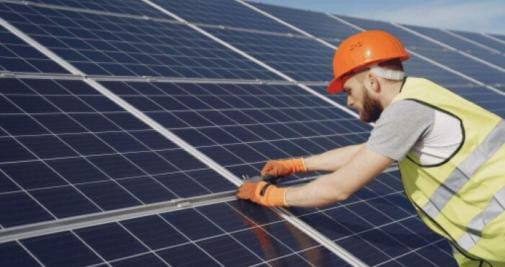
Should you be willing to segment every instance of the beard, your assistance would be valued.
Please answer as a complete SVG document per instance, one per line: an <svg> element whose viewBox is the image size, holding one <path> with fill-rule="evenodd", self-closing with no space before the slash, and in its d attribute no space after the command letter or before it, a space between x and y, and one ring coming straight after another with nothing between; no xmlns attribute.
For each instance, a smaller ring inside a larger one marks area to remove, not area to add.
<svg viewBox="0 0 505 267"><path fill-rule="evenodd" d="M366 90L364 91L363 104L363 109L361 113L360 114L360 120L364 121L365 122L374 122L378 120L383 110L383 108L380 103L380 102L376 100L371 98Z"/></svg>

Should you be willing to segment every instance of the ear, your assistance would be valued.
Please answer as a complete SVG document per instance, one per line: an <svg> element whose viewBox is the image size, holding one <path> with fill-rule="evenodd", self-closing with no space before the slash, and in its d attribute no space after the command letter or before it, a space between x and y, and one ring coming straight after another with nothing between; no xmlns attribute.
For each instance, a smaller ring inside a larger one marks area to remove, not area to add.
<svg viewBox="0 0 505 267"><path fill-rule="evenodd" d="M368 72L366 76L365 83L366 88L372 92L376 93L380 93L381 89L380 83L378 77L374 74L370 72Z"/></svg>

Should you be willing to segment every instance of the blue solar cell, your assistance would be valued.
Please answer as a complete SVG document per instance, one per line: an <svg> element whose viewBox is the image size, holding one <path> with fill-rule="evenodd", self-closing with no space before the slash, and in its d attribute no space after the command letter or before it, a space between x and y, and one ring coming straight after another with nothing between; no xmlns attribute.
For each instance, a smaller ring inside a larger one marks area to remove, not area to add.
<svg viewBox="0 0 505 267"><path fill-rule="evenodd" d="M41 265L34 259L19 245L15 242L9 242L7 243L0 244L0 265L8 267L23 266L29 267L32 266L37 267Z"/></svg>
<svg viewBox="0 0 505 267"><path fill-rule="evenodd" d="M161 266L167 266L166 263L159 258L153 254L146 254L141 256L130 258L123 260L115 262L111 265L116 266L122 266L126 267L131 266L154 266L152 267Z"/></svg>
<svg viewBox="0 0 505 267"><path fill-rule="evenodd" d="M194 160L192 156L186 152L181 150L165 150L167 151L160 152L161 156L168 160L170 160L172 164L180 170L189 170L193 169L204 168L204 167L203 163Z"/></svg>
<svg viewBox="0 0 505 267"><path fill-rule="evenodd" d="M163 218L167 220L171 224L185 234L185 235L192 240L200 239L207 236L211 236L223 234L223 231L216 227L213 223L196 211L192 209L178 211L162 214Z"/></svg>
<svg viewBox="0 0 505 267"><path fill-rule="evenodd" d="M17 139L26 146L29 150L35 154L40 158L51 158L55 155L59 155L61 157L69 157L77 155L73 150L55 137L53 136L31 136L27 137L22 137Z"/></svg>
<svg viewBox="0 0 505 267"><path fill-rule="evenodd" d="M189 171L188 170L187 175L194 177L206 177L203 179L199 179L198 182L200 184L208 190L212 192L218 192L225 191L236 190L235 186L226 180L222 179L222 176L213 171L207 169L203 170Z"/></svg>
<svg viewBox="0 0 505 267"><path fill-rule="evenodd" d="M201 183L194 179L183 173L174 173L169 175L156 175L154 178L180 197L189 197L197 195L201 195L210 193L211 191L203 186Z"/></svg>
<svg viewBox="0 0 505 267"><path fill-rule="evenodd" d="M100 209L92 203L74 188L69 186L60 187L43 190L35 190L30 193L53 214L58 218L62 218L80 215L89 213L100 212ZM63 200L64 204L61 204Z"/></svg>
<svg viewBox="0 0 505 267"><path fill-rule="evenodd" d="M165 201L178 197L167 188L163 187L161 183L153 179L145 177L140 177L136 178L119 180L118 183L125 187L129 191L131 192L143 202L146 203L151 203Z"/></svg>
<svg viewBox="0 0 505 267"><path fill-rule="evenodd" d="M143 171L133 164L123 156L119 155L113 155L109 156L102 156L90 157L89 160L104 172L110 177L114 179L130 177L141 175L146 175Z"/></svg>
<svg viewBox="0 0 505 267"><path fill-rule="evenodd" d="M127 131L142 130L151 129L148 125L141 121L133 118L131 114L125 112L123 113L111 113L106 115L107 118L121 128Z"/></svg>
<svg viewBox="0 0 505 267"><path fill-rule="evenodd" d="M261 262L258 256L253 254L250 250L242 246L240 246L238 242L228 236L221 236L216 238L215 238L198 242L197 244L214 256L218 261L227 266L248 266ZM269 252L274 252L275 254L275 250L269 250ZM240 255L239 259L234 255Z"/></svg>
<svg viewBox="0 0 505 267"><path fill-rule="evenodd" d="M23 240L22 243L28 250L44 264L48 266L79 266L95 264L101 262L100 258L80 241L76 236L68 232L53 234L51 235Z"/></svg>
<svg viewBox="0 0 505 267"><path fill-rule="evenodd" d="M110 210L134 206L141 205L140 201L135 199L131 194L117 184L118 183L111 182L104 182L100 183L94 183L79 185L76 187L100 207L104 210Z"/></svg>
<svg viewBox="0 0 505 267"><path fill-rule="evenodd" d="M0 138L0 146L2 147L2 151L0 154L0 161L3 162L16 161L34 159L35 157L28 151L22 146L18 143L12 138L8 137L4 137Z"/></svg>
<svg viewBox="0 0 505 267"><path fill-rule="evenodd" d="M180 246L169 249L161 250L158 254L163 258L170 264L176 266L182 265L195 266L220 266L213 258L196 246L192 244L188 244L186 245Z"/></svg>
<svg viewBox="0 0 505 267"><path fill-rule="evenodd" d="M151 149L155 150L166 149L174 148L177 146L153 130L147 130L149 131L135 132L131 133L140 141L145 145Z"/></svg>
<svg viewBox="0 0 505 267"><path fill-rule="evenodd" d="M52 168L60 174L67 180L72 183L82 183L99 181L103 181L108 179L105 174L98 169L94 166L88 161L81 158L67 158L69 159L53 160L49 160L48 163Z"/></svg>
<svg viewBox="0 0 505 267"><path fill-rule="evenodd" d="M46 98L52 103L59 109L65 112L91 112L94 110L90 107L85 105L81 100L76 97L70 96L50 96Z"/></svg>
<svg viewBox="0 0 505 267"><path fill-rule="evenodd" d="M0 173L0 193L11 192L18 191L21 189L13 183L6 175L1 172Z"/></svg>
<svg viewBox="0 0 505 267"><path fill-rule="evenodd" d="M82 155L105 154L113 153L113 150L104 143L93 134L83 133L78 134L61 135L61 138L75 150ZM110 142L107 143L110 145Z"/></svg>
<svg viewBox="0 0 505 267"><path fill-rule="evenodd" d="M118 131L121 129L111 121L106 118L105 115L101 114L71 114L70 116L81 123L85 128L89 130L95 132L114 131Z"/></svg>
<svg viewBox="0 0 505 267"><path fill-rule="evenodd" d="M0 223L4 228L8 227L39 222L46 221L54 219L52 215L51 215L46 211L37 203L25 193L10 193L6 194L0 194L0 208L2 211L0 214Z"/></svg>
<svg viewBox="0 0 505 267"><path fill-rule="evenodd" d="M22 111L11 103L9 100L4 97L0 97L0 112L3 113L21 113Z"/></svg>
<svg viewBox="0 0 505 267"><path fill-rule="evenodd" d="M65 185L66 183L60 176L43 163L38 161L33 161L31 162L26 162L6 164L1 164L1 169L21 186L26 189L30 189L54 186Z"/></svg>
<svg viewBox="0 0 505 267"><path fill-rule="evenodd" d="M130 162L139 166L143 166L144 171L150 174L157 174L162 173L171 172L176 170L173 165L164 161L162 157L158 155L148 152L144 152L146 153L141 153L129 154L125 156L130 160Z"/></svg>
<svg viewBox="0 0 505 267"><path fill-rule="evenodd" d="M75 133L79 133L87 131L82 127L74 120L69 116L65 114L51 114L49 115L32 115L33 119L35 119L41 125L49 131L56 134Z"/></svg>
<svg viewBox="0 0 505 267"><path fill-rule="evenodd" d="M148 216L121 222L121 224L127 228L131 232L145 243L151 250L159 249L164 247L168 247L187 242L189 242L189 240L167 223L158 216Z"/></svg>
<svg viewBox="0 0 505 267"><path fill-rule="evenodd" d="M231 232L245 229L257 226L253 221L243 215L238 213L230 206L226 204L214 204L216 205L205 206L197 208L197 210L214 223L227 232Z"/></svg>
<svg viewBox="0 0 505 267"><path fill-rule="evenodd" d="M51 105L41 97L35 96L7 96L12 102L16 103L16 107L17 106L22 110L27 113L50 113L55 112L58 110L53 106Z"/></svg>
<svg viewBox="0 0 505 267"><path fill-rule="evenodd" d="M0 117L0 125L6 133L13 135L36 135L49 133L43 128L34 120L26 115L12 115L6 114L1 116Z"/></svg>
<svg viewBox="0 0 505 267"><path fill-rule="evenodd" d="M87 243L106 260L111 260L148 251L146 250L148 249L132 236L122 227L115 223L111 223L82 229L75 230L74 232Z"/></svg>

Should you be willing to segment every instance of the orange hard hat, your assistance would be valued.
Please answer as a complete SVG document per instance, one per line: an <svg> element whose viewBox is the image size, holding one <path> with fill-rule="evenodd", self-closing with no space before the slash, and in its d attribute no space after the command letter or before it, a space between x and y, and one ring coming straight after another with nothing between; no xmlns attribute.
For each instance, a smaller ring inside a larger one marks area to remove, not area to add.
<svg viewBox="0 0 505 267"><path fill-rule="evenodd" d="M326 88L330 94L342 92L345 81L345 77L354 72L356 72L372 65L394 59L406 60L410 57L401 42L394 36L386 32L378 30L371 30L358 33L349 37L341 42L335 53L333 60L333 66L334 78Z"/></svg>

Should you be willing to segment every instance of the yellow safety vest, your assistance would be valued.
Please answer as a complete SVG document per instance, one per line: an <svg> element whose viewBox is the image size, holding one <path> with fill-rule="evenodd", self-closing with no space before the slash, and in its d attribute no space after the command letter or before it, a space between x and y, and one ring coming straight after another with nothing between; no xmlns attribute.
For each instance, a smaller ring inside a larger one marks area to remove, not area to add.
<svg viewBox="0 0 505 267"><path fill-rule="evenodd" d="M422 220L434 231L448 239L455 249L455 258L461 266L505 266L505 123L502 118L426 79L408 77L405 82L400 93L394 100L410 99L434 108L456 118L460 121L463 132L463 142L456 152L447 160L437 165L423 166L410 154L399 162L403 185L407 196L413 204Z"/></svg>

